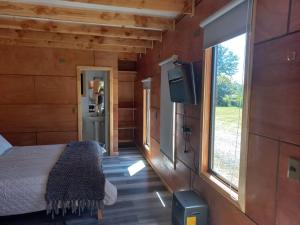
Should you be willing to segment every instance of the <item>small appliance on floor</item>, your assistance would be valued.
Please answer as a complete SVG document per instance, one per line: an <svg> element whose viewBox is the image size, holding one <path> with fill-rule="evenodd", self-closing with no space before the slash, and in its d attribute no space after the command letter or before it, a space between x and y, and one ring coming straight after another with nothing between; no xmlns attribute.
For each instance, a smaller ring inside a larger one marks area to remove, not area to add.
<svg viewBox="0 0 300 225"><path fill-rule="evenodd" d="M172 225L208 225L208 206L202 198L193 191L179 191L181 192L176 192L173 194L172 211Z"/></svg>

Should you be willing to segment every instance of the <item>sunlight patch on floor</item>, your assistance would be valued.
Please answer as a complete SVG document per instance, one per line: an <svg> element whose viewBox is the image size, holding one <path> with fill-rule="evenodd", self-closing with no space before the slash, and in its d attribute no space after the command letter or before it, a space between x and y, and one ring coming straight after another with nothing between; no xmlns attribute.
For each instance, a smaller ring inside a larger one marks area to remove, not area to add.
<svg viewBox="0 0 300 225"><path fill-rule="evenodd" d="M145 165L143 161L141 160L139 160L139 161L135 163L128 167L128 171L130 176L133 176L145 168Z"/></svg>
<svg viewBox="0 0 300 225"><path fill-rule="evenodd" d="M162 198L159 193L160 192L156 192L156 194L160 201L163 207L167 207L166 206Z"/></svg>

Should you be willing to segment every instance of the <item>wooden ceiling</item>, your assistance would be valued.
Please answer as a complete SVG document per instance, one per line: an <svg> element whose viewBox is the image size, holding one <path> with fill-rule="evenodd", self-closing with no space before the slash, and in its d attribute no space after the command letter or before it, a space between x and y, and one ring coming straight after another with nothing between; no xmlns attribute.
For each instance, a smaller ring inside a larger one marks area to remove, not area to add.
<svg viewBox="0 0 300 225"><path fill-rule="evenodd" d="M163 31L175 29L175 19L185 14L192 14L195 6L195 0L8 0L4 1L0 0L0 44L28 46L47 47L92 50L135 53L145 53L147 48L153 48L153 41L161 41Z"/></svg>

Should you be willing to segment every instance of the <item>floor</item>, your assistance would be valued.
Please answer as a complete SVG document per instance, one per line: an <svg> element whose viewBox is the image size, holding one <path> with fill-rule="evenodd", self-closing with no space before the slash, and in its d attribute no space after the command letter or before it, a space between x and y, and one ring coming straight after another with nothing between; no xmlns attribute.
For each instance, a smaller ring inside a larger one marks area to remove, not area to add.
<svg viewBox="0 0 300 225"><path fill-rule="evenodd" d="M103 225L171 225L171 195L163 185L161 181L147 162L135 147L126 148L120 149L120 155L113 157L105 157L103 163L104 171L107 179L117 186L118 190L118 200L116 204L105 208ZM81 216L71 214L64 217L60 216L52 220L44 211L35 213L18 216L0 218L0 225L35 225L99 225L95 215L91 215L87 212Z"/></svg>

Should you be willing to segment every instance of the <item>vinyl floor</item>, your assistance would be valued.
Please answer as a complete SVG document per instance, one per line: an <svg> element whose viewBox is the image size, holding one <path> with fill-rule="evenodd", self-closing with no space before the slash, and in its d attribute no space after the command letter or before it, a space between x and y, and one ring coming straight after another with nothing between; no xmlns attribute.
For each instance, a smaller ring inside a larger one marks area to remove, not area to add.
<svg viewBox="0 0 300 225"><path fill-rule="evenodd" d="M135 147L120 149L120 155L111 157L109 156L104 157L103 163L103 167L106 177L109 181L117 186L118 192L118 200L116 204L112 206L106 206L104 210L104 219L102 224L107 225L171 225L171 194L164 186L160 179L140 153ZM95 213L92 215L87 211L80 216L69 213L65 216L56 216L53 221L44 211L34 213L22 215L6 217L0 217L0 225L96 225L100 224L97 219Z"/></svg>

